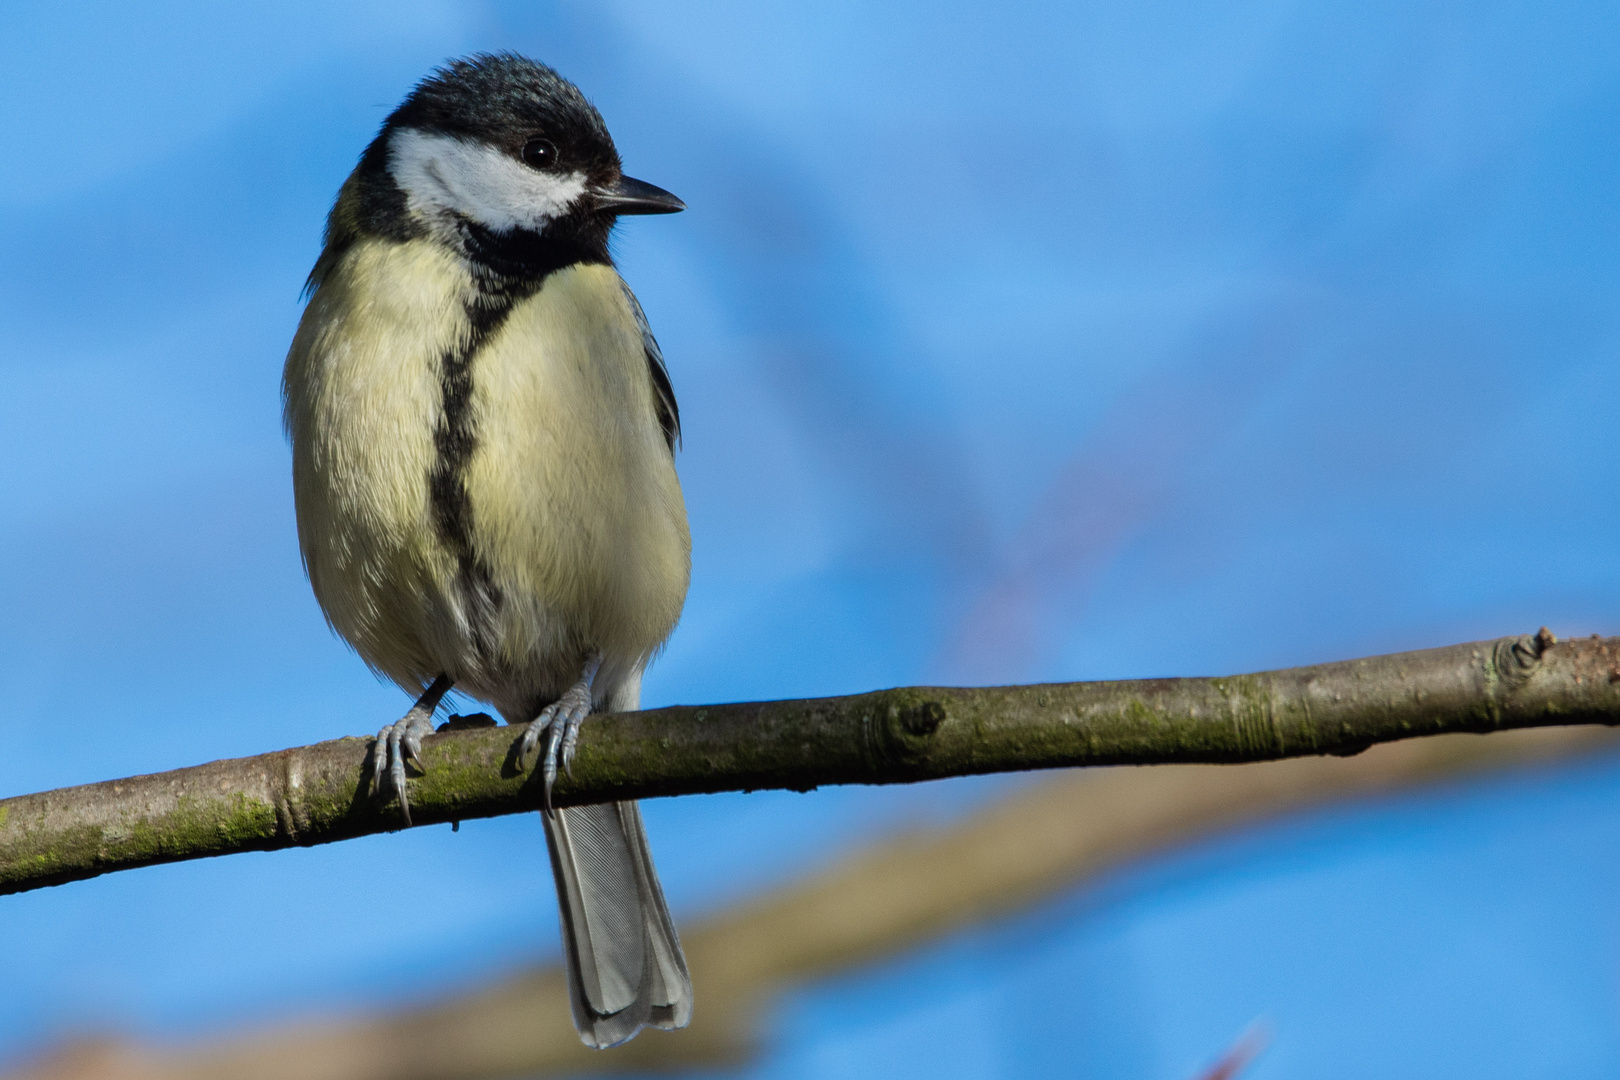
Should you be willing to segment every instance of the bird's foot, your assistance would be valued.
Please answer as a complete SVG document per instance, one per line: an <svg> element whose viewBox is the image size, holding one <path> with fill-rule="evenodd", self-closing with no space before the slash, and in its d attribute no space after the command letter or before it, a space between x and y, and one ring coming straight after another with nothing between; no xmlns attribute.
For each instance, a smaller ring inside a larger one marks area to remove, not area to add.
<svg viewBox="0 0 1620 1080"><path fill-rule="evenodd" d="M592 682L601 662L601 654L593 654L578 681L540 713L525 732L518 746L517 758L520 769L530 753L534 751L542 734L546 735L546 744L540 760L543 784L543 807L548 814L551 809L551 794L560 768L572 779L571 769L581 725L592 709Z"/></svg>
<svg viewBox="0 0 1620 1080"><path fill-rule="evenodd" d="M381 799L391 792L397 797L406 827L412 825L407 793L405 764L408 757L421 769L421 739L433 731L432 717L440 701L453 683L447 676L439 675L402 719L380 730L372 749L372 777L374 794Z"/></svg>

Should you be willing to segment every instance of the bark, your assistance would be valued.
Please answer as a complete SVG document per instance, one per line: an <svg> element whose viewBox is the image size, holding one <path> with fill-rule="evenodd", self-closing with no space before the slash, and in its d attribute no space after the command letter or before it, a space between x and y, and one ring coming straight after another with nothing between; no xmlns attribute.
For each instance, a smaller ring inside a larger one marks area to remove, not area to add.
<svg viewBox="0 0 1620 1080"><path fill-rule="evenodd" d="M991 688L905 688L845 697L671 708L594 717L581 741L572 779L560 779L554 798L559 805L732 790L783 788L805 791L824 784L909 782L957 775L1076 766L1251 762L1302 756L1356 754L1374 744L1423 735L1569 724L1620 724L1620 638L1557 642L1544 629L1541 634L1241 676L1054 684ZM346 739L168 772L0 800L0 894L164 862L341 840L402 827L397 805L369 795L370 739ZM512 727L448 731L424 740L424 772L408 781L413 820L418 826L532 810L540 806L538 776L517 767Z"/></svg>

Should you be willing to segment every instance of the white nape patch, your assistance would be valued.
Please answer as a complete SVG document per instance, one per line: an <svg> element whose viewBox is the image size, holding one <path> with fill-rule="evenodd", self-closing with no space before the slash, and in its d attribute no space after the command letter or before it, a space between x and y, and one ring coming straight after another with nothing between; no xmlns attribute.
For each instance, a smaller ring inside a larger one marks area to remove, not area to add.
<svg viewBox="0 0 1620 1080"><path fill-rule="evenodd" d="M405 127L394 132L389 141L389 172L406 195L410 208L433 218L452 211L497 232L519 227L538 230L567 211L585 190L585 176L578 172L560 175L533 169L493 147L447 135L429 133Z"/></svg>

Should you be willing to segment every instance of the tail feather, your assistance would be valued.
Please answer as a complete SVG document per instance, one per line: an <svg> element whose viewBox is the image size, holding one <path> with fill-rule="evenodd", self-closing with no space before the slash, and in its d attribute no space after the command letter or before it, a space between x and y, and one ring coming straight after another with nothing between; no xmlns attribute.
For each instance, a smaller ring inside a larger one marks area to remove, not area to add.
<svg viewBox="0 0 1620 1080"><path fill-rule="evenodd" d="M651 858L638 803L624 802L616 804L626 825L626 832L636 840L630 847L635 856L646 899L642 909L651 953L649 967L654 977L650 1005L649 1025L665 1029L683 1028L690 1022L692 1002L691 984L684 956Z"/></svg>
<svg viewBox="0 0 1620 1080"><path fill-rule="evenodd" d="M570 996L576 1026L587 1045L602 1048L624 1042L646 1025L668 1028L684 1027L691 1016L691 988L684 958L654 870L638 805L634 801L559 809L543 818L557 888Z"/></svg>

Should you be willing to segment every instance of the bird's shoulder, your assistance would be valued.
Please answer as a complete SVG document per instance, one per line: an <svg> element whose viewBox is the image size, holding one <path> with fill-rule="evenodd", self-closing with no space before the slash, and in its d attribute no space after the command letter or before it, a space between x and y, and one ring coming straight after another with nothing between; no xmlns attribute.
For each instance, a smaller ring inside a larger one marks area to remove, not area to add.
<svg viewBox="0 0 1620 1080"><path fill-rule="evenodd" d="M620 277L619 284L634 316L642 341L642 345L654 391L654 400L659 422L669 449L673 453L680 441L680 422L678 406L664 357L641 305L628 284Z"/></svg>

